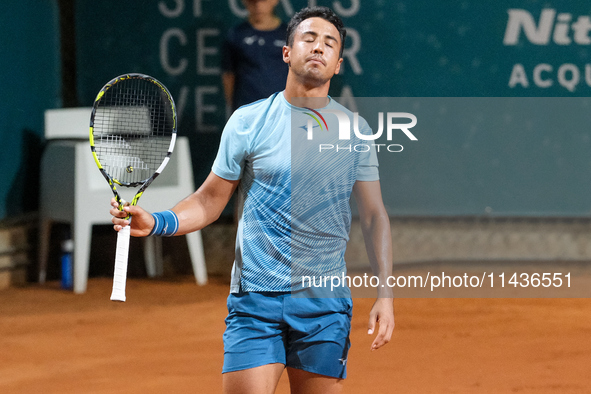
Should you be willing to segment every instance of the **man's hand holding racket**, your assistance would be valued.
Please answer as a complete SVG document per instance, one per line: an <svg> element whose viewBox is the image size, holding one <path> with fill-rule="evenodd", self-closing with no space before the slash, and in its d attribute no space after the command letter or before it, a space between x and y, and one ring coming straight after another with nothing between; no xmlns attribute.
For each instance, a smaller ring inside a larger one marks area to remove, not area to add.
<svg viewBox="0 0 591 394"><path fill-rule="evenodd" d="M138 206L124 206L122 212L119 208L119 205L115 198L111 198L111 208L109 212L113 216L112 220L115 230L119 231L124 227L130 225L130 221L125 218L130 214L133 218L130 229L131 229L130 235L134 237L139 237L148 236L153 228L155 221L153 216L142 208Z"/></svg>

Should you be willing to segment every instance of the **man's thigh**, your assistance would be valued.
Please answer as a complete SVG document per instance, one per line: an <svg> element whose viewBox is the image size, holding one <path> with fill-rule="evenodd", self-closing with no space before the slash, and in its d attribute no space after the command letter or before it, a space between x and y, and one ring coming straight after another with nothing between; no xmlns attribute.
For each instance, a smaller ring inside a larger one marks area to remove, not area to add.
<svg viewBox="0 0 591 394"><path fill-rule="evenodd" d="M283 321L283 295L279 293L239 293L228 296L228 315L226 319L226 329L224 333L224 360L223 373L239 371L259 367L264 365L277 363L285 365L285 353L286 327Z"/></svg>
<svg viewBox="0 0 591 394"><path fill-rule="evenodd" d="M287 311L284 317L289 328L287 338L286 366L311 373L343 380L346 376L346 366L350 344L349 336L351 327L352 307L351 299L343 298L309 298L291 297L285 301Z"/></svg>
<svg viewBox="0 0 591 394"><path fill-rule="evenodd" d="M298 369L288 367L287 369L289 378L290 388L291 394L338 394L342 392L343 383L344 379L330 377L309 372Z"/></svg>
<svg viewBox="0 0 591 394"><path fill-rule="evenodd" d="M275 363L232 372L223 373L223 393L228 394L273 394L275 390L285 366L279 363Z"/></svg>

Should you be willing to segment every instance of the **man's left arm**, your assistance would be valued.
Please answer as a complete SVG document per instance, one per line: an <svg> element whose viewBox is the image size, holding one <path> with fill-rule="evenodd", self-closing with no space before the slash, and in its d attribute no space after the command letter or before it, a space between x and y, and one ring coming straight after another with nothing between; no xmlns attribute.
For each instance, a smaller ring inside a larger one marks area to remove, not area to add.
<svg viewBox="0 0 591 394"><path fill-rule="evenodd" d="M376 350L390 341L394 327L393 297L391 289L387 285L387 279L392 273L392 243L389 218L383 203L379 181L357 181L353 188L353 193L357 203L364 240L369 259L374 275L379 276L378 296L369 315L368 334L373 334L377 322L379 327L378 333L371 346L371 350Z"/></svg>

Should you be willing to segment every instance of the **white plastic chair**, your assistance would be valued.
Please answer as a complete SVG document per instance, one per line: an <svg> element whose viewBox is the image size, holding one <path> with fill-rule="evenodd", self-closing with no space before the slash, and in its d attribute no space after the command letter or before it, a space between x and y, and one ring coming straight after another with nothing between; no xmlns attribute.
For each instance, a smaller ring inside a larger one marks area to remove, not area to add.
<svg viewBox="0 0 591 394"><path fill-rule="evenodd" d="M108 212L108 205L113 193L100 173L93 159L88 141L88 131L91 108L66 109L48 110L45 114L45 132L48 143L41 160L40 215L39 280L45 283L51 224L54 221L70 224L74 246L73 258L74 278L74 293L82 293L86 291L87 285L92 228L96 224L111 224L111 218ZM194 184L189 145L187 137L179 137L176 142L175 149L169 163L160 176L156 178L139 201L139 205L151 212L168 209L177 202L194 192ZM200 231L186 235L192 265L197 283L203 286L207 281L207 274ZM151 277L162 273L161 239L156 237L146 237L144 245L146 260L146 271Z"/></svg>

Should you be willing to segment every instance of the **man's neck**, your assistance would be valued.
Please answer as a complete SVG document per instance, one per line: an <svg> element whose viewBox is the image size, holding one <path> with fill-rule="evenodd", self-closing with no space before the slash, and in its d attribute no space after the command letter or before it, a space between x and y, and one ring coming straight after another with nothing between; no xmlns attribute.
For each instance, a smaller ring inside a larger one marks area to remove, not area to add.
<svg viewBox="0 0 591 394"><path fill-rule="evenodd" d="M291 104L300 107L321 108L327 105L329 101L328 97L328 93L330 85L330 80L319 86L307 85L298 81L292 73L289 73L288 76L284 95L287 101ZM305 100L309 98L311 100Z"/></svg>
<svg viewBox="0 0 591 394"><path fill-rule="evenodd" d="M281 22L279 18L272 14L268 15L249 15L248 21L251 25L251 26L257 30L265 31L269 31L274 30L280 26Z"/></svg>

